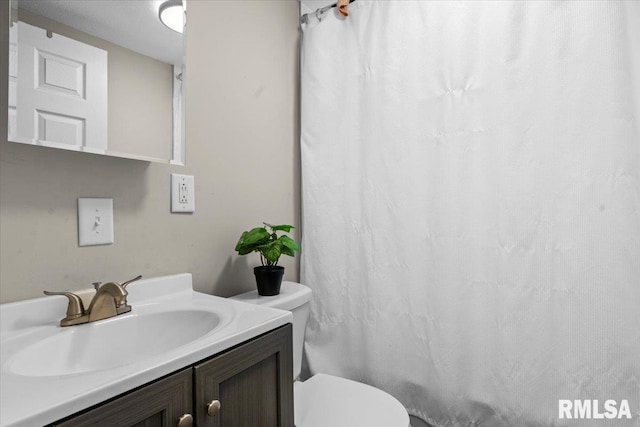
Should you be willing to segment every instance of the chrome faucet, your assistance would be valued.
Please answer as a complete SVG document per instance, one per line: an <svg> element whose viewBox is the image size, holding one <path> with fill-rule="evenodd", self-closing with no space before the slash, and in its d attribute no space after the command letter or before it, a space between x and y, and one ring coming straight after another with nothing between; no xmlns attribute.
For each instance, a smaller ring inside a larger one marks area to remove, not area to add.
<svg viewBox="0 0 640 427"><path fill-rule="evenodd" d="M127 304L127 295L126 286L131 283L142 278L142 274L121 284L115 282L110 282L102 285L96 284L96 292L90 304L88 309L85 310L82 300L78 295L70 292L56 292L44 291L44 295L65 295L68 299L68 305L66 315L60 322L60 326L69 326L92 322L123 314L131 311L131 306Z"/></svg>

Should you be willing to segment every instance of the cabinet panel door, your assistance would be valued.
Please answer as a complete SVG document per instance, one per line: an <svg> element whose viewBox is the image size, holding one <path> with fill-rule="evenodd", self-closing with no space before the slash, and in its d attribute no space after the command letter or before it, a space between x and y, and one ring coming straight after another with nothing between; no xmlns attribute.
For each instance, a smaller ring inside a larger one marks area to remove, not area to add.
<svg viewBox="0 0 640 427"><path fill-rule="evenodd" d="M162 427L177 426L179 418L184 414L192 414L192 370L189 368L144 387L116 398L109 402L67 419L53 424L54 426L67 427Z"/></svg>
<svg viewBox="0 0 640 427"><path fill-rule="evenodd" d="M195 367L195 403L196 422L199 427L293 427L293 378L291 325L289 324L235 348ZM216 415L210 416L207 412L208 404L214 400L220 401L220 409Z"/></svg>

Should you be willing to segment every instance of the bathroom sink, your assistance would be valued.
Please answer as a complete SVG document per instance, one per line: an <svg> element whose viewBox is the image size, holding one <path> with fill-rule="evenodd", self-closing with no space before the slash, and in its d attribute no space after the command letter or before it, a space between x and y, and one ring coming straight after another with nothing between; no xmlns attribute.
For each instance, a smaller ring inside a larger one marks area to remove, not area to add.
<svg viewBox="0 0 640 427"><path fill-rule="evenodd" d="M0 305L0 427L30 427L36 425L47 425L199 362L292 321L291 313L244 303L194 291L190 273L141 280L127 286L128 302L132 308L130 312L94 322L66 327L60 327L60 319L64 316L68 300L62 296L53 296Z"/></svg>
<svg viewBox="0 0 640 427"><path fill-rule="evenodd" d="M184 310L182 311L165 311L119 316L93 323L63 328L55 334L28 346L17 352L8 369L14 374L33 377L50 377L85 373L108 369L158 356L201 338L216 329L220 324L220 318L215 312L200 310Z"/></svg>

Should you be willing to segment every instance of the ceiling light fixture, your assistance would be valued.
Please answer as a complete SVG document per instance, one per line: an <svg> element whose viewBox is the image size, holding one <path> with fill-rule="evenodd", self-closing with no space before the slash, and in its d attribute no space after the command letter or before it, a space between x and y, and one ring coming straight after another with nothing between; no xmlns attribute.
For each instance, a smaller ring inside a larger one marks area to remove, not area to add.
<svg viewBox="0 0 640 427"><path fill-rule="evenodd" d="M184 23L184 12L182 0L168 0L160 5L159 10L159 18L162 23L170 29L179 33L183 33Z"/></svg>

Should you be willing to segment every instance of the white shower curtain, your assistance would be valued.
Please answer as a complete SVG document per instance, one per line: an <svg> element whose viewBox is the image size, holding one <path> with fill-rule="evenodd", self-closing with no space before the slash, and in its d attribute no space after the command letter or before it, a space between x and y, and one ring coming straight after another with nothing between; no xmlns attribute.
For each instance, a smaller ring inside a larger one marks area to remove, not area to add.
<svg viewBox="0 0 640 427"><path fill-rule="evenodd" d="M303 199L302 280L315 293L305 347L307 369L360 380L390 392L413 413L437 426L640 426L640 3L628 1L357 1L350 6L350 16L343 20L332 11L303 25L302 68L302 173ZM601 413L605 399L628 402L633 419L561 420L558 400L599 400Z"/></svg>

